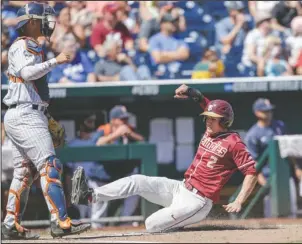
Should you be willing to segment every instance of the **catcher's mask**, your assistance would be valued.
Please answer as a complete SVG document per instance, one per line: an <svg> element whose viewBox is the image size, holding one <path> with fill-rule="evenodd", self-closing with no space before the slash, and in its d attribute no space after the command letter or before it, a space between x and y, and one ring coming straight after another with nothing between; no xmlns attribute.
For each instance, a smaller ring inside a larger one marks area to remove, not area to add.
<svg viewBox="0 0 302 244"><path fill-rule="evenodd" d="M231 127L232 124L234 119L234 113L231 105L227 102L223 100L211 100L206 107L204 112L200 115L203 115L205 120L207 116L213 117L216 118L220 118L220 125L225 128L227 128Z"/></svg>
<svg viewBox="0 0 302 244"><path fill-rule="evenodd" d="M27 24L30 19L36 19L41 20L41 33L46 37L49 39L53 32L55 28L56 23L55 16L55 10L50 6L43 3L31 2L27 4L20 8L17 14L18 23L16 27L17 32L18 31L19 35L22 35L23 31L23 27Z"/></svg>

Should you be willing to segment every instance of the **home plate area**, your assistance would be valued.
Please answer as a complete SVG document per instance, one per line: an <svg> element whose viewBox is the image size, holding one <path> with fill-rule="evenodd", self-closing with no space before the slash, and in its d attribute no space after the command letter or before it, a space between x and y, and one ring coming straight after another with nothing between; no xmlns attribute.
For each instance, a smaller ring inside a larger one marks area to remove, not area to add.
<svg viewBox="0 0 302 244"><path fill-rule="evenodd" d="M144 226L134 227L128 228L124 227L109 227L98 230L90 230L84 233L77 235L55 239L50 236L48 229L40 230L33 230L41 235L40 240L23 241L25 240L15 241L3 241L3 243L60 243L156 243L160 242L177 243L219 243L268 243L302 243L302 219L288 219L259 219L237 220L207 220L195 225L190 226L181 230L162 233L148 233L144 230Z"/></svg>

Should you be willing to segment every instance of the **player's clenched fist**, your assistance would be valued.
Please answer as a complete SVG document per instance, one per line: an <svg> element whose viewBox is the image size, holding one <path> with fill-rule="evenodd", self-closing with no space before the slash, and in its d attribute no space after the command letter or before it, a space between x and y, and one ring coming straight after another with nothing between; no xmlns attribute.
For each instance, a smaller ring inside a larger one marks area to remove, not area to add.
<svg viewBox="0 0 302 244"><path fill-rule="evenodd" d="M203 99L203 94L198 90L194 88L192 88L184 84L175 90L175 93L174 98L179 99L186 99L190 98L197 102L201 103Z"/></svg>
<svg viewBox="0 0 302 244"><path fill-rule="evenodd" d="M70 54L69 54L65 52L61 52L56 58L58 64L61 64L66 63L70 61Z"/></svg>
<svg viewBox="0 0 302 244"><path fill-rule="evenodd" d="M184 84L182 85L178 88L175 90L175 93L174 98L181 99L187 99L188 97L189 96L185 94L187 93L189 87L186 85Z"/></svg>

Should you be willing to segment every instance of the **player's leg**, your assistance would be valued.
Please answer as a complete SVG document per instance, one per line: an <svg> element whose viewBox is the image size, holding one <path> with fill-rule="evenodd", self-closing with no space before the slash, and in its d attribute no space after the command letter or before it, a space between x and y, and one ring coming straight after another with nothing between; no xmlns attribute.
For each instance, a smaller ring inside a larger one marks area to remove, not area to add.
<svg viewBox="0 0 302 244"><path fill-rule="evenodd" d="M129 197L124 200L121 211L121 216L132 216L134 213L139 203L139 199L140 199L138 195L134 195ZM140 173L139 172L139 168L137 167L133 169L132 173L131 173L127 176L129 176ZM125 222L124 224L126 225L130 223Z"/></svg>
<svg viewBox="0 0 302 244"><path fill-rule="evenodd" d="M7 213L2 226L2 235L3 239L37 239L40 237L37 235L31 234L28 230L21 226L20 223L26 207L31 186L35 178L38 176L37 171L32 163L24 157L17 147L12 143L12 151L14 168L14 172L13 179L9 191L8 199L6 207Z"/></svg>
<svg viewBox="0 0 302 244"><path fill-rule="evenodd" d="M59 159L54 155L48 157L44 165L40 171L40 181L42 190L51 215L51 235L54 237L60 236L64 236L72 234L80 233L90 228L90 224L85 224L78 222L73 221L68 217L65 197L61 180L62 172L63 167Z"/></svg>
<svg viewBox="0 0 302 244"><path fill-rule="evenodd" d="M178 189L175 193L172 204L168 207L162 209L156 212L150 216L146 219L145 224L147 231L152 232L160 232L175 229L196 223L200 222L207 216L210 211L212 207L212 201L206 198L204 198L189 191L183 186L183 183L179 182Z"/></svg>
<svg viewBox="0 0 302 244"><path fill-rule="evenodd" d="M165 177L153 177L142 175L137 174L117 180L113 182L97 188L94 191L93 197L97 201L110 201L110 200L126 198L131 196L138 195L144 198L150 202L163 206L169 206L172 202L173 197L173 193L178 181L172 180Z"/></svg>
<svg viewBox="0 0 302 244"><path fill-rule="evenodd" d="M62 165L59 159L55 156L55 152L50 134L48 130L48 122L46 116L41 112L30 108L26 109L20 109L13 109L20 115L14 119L17 120L8 126L13 135L14 142L20 146L29 159L33 162L40 174L40 181L42 190L51 215L51 234L54 236L63 236L82 232L89 228L89 224L78 223L71 221L67 214L65 198L61 181ZM20 117L22 118L22 123L18 122Z"/></svg>
<svg viewBox="0 0 302 244"><path fill-rule="evenodd" d="M122 178L113 182L97 188L89 189L85 175L83 167L78 167L73 176L72 183L72 203L77 204L88 204L88 200L92 197L92 201L107 201L126 198L131 196L138 195L153 203L163 206L168 206L172 203L173 197L174 192L179 181L169 179L164 177L152 177L141 175L134 175L127 177Z"/></svg>
<svg viewBox="0 0 302 244"><path fill-rule="evenodd" d="M94 228L100 228L104 226L102 223L98 223L93 221L98 220L103 217L107 217L108 206L108 202L96 201L98 202L93 202L91 205L91 219L92 223L91 227ZM96 188L105 184L106 183L96 181L89 179L88 182L89 187L92 188ZM84 205L79 205L80 206L82 206L89 207Z"/></svg>

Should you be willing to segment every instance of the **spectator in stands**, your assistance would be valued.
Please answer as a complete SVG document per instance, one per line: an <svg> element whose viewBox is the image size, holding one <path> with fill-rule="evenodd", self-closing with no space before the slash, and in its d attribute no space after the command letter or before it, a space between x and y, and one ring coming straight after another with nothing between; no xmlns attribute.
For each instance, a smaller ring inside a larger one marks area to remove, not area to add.
<svg viewBox="0 0 302 244"><path fill-rule="evenodd" d="M296 64L295 67L295 71L296 69L295 73L298 75L302 75L302 50L301 50Z"/></svg>
<svg viewBox="0 0 302 244"><path fill-rule="evenodd" d="M225 1L225 5L228 11L229 15L221 20L216 24L216 36L219 47L222 54L226 54L230 52L231 48L238 46L242 48L244 43L244 40L249 30L247 23L249 19L248 16L243 13L244 8L244 4L240 1Z"/></svg>
<svg viewBox="0 0 302 244"><path fill-rule="evenodd" d="M15 28L16 25L18 21L17 19L17 15L18 5L22 2L20 1L6 1L1 4L1 14L2 26L4 26L8 27L9 39L9 44L11 44L18 36L18 34ZM26 4L27 0L26 2L25 0L23 4Z"/></svg>
<svg viewBox="0 0 302 244"><path fill-rule="evenodd" d="M93 12L97 19L99 19L99 20L103 18L103 9L107 4L111 4L116 2L114 1L85 1L86 3L86 9L91 12Z"/></svg>
<svg viewBox="0 0 302 244"><path fill-rule="evenodd" d="M292 70L290 66L283 55L282 54L282 49L281 42L280 38L272 36L269 36L266 40L263 63L259 63L257 73L258 76L263 76L265 73L265 76L277 76L275 77L282 76L291 75L293 74Z"/></svg>
<svg viewBox="0 0 302 244"><path fill-rule="evenodd" d="M140 1L139 4L139 10L141 22L140 28L137 41L138 41L138 49L142 52L147 52L148 50L148 42L151 36L152 36L160 31L159 24L159 12L158 3L155 1Z"/></svg>
<svg viewBox="0 0 302 244"><path fill-rule="evenodd" d="M96 82L96 75L94 74L93 65L87 56L86 53L79 50L79 45L76 41L71 39L72 40L66 40L63 44L62 48L70 54L70 63L68 63L55 67L51 72L49 80L49 83L75 83L92 82Z"/></svg>
<svg viewBox="0 0 302 244"><path fill-rule="evenodd" d="M279 2L272 10L272 18L273 16L272 22L273 28L280 31L286 31L289 27L290 29L291 20L292 22L293 18L299 15L302 15L302 5L301 1L279 1Z"/></svg>
<svg viewBox="0 0 302 244"><path fill-rule="evenodd" d="M1 53L1 84L7 84L8 80L7 74L8 62L8 58L9 40L9 34L8 27L4 25L2 25L1 42L1 48L2 52Z"/></svg>
<svg viewBox="0 0 302 244"><path fill-rule="evenodd" d="M120 7L116 2L112 4L107 4L103 9L103 19L101 20L93 27L90 42L91 45L99 56L101 56L103 52L102 48L102 44L108 39L117 41L122 40L123 47L127 50L132 50L134 46L132 37L129 31L125 25L118 20L116 14Z"/></svg>
<svg viewBox="0 0 302 244"><path fill-rule="evenodd" d="M86 7L87 2L85 1L69 1L67 4L70 10L70 18L71 16L70 24L73 26L81 25L84 29L85 36L86 40L86 45L87 43L87 38L91 36L92 30L92 26L95 21L96 17L95 13L87 8ZM89 39L88 42L89 44Z"/></svg>
<svg viewBox="0 0 302 244"><path fill-rule="evenodd" d="M103 131L105 135L101 136L97 142L97 146L108 144L120 144L118 143L126 144L129 142L140 141L144 141L144 137L136 132L134 128L129 123L129 114L127 111L126 107L121 105L117 105L111 109L109 116L110 118L110 123L103 125L102 125L98 127L98 131Z"/></svg>
<svg viewBox="0 0 302 244"><path fill-rule="evenodd" d="M67 172L65 178L67 190L69 192L71 192L71 177L78 166L83 167L88 178L88 183L91 187L95 187L100 186L108 182L109 178L105 171L103 166L97 162L87 161L83 162L67 162L66 167ZM104 134L100 131L96 131L96 115L92 114L85 117L80 123L79 129L79 133L78 137L68 143L68 147L87 147L94 146L99 138ZM107 202L102 202L100 203L92 203L91 210L89 207L82 205L77 206L79 210L80 214L80 218L91 218L91 220L98 220L102 217L107 217ZM92 228L99 228L103 226L99 223L92 223Z"/></svg>
<svg viewBox="0 0 302 244"><path fill-rule="evenodd" d="M293 66L293 69L296 65L297 64L300 53L302 50L302 16L298 16L294 18L291 23L291 34L286 40L287 50L288 48L289 54L289 62L292 68Z"/></svg>
<svg viewBox="0 0 302 244"><path fill-rule="evenodd" d="M8 10L13 12L17 14L18 11L20 7L21 7L30 2L30 1L23 0L21 1L14 1L4 0L3 3L3 4L5 7L5 9L9 9Z"/></svg>
<svg viewBox="0 0 302 244"><path fill-rule="evenodd" d="M160 23L160 27L161 31L159 33L152 36L149 41L149 53L151 54L153 62L156 64L166 64L179 61L184 61L188 59L190 54L189 55L189 50L188 46L184 41L178 40L173 36L174 32L176 31L175 22L178 20L170 14L165 14L161 19Z"/></svg>
<svg viewBox="0 0 302 244"><path fill-rule="evenodd" d="M271 104L269 99L264 98L260 98L255 101L253 105L253 109L254 113L257 118L257 123L254 124L248 131L245 138L246 144L249 151L254 159L254 160L258 160L263 153L274 136L280 135L284 135L287 133L285 125L283 121L273 119L273 111L275 106ZM292 217L296 217L297 209L296 186L293 178L295 169L291 168L290 189L291 215ZM261 186L265 186L270 176L270 169L267 163L262 170L258 175L258 182ZM264 216L267 218L271 217L271 197L269 193L264 199Z"/></svg>
<svg viewBox="0 0 302 244"><path fill-rule="evenodd" d="M248 4L249 12L253 17L255 20L257 13L262 12L264 12L266 14L270 14L272 10L279 1L248 1Z"/></svg>
<svg viewBox="0 0 302 244"><path fill-rule="evenodd" d="M137 68L131 59L126 53L122 53L122 45L121 40L114 40L107 39L104 44L102 49L105 53L104 54L104 59L102 59L95 64L95 72L98 81L119 81L140 80L144 80L151 79L150 71L146 65L142 65Z"/></svg>
<svg viewBox="0 0 302 244"><path fill-rule="evenodd" d="M140 4L140 13L142 21L138 37L138 49L142 52L147 52L149 47L149 43L148 45L149 38L159 32L160 32L160 19L166 14L171 14L175 19L174 23L177 31L182 32L186 30L186 21L183 15L183 11L179 8L175 7L171 1L154 1L152 6L147 5L150 3L142 1Z"/></svg>
<svg viewBox="0 0 302 244"><path fill-rule="evenodd" d="M118 1L116 2L119 6L118 11L117 10L116 14L118 21L124 24L130 32L131 33L137 33L138 31L138 26L136 22L136 19L130 17L130 11L131 9L127 2L128 1Z"/></svg>
<svg viewBox="0 0 302 244"><path fill-rule="evenodd" d="M244 41L248 33L252 26L251 19L250 15L244 14L244 6L243 2L239 1L225 1L225 5L228 11L229 16L222 19L216 25L216 44L222 56L222 58L226 66L226 75L229 76L239 75L236 72L237 64L240 62L244 45ZM234 74L231 72L235 72Z"/></svg>
<svg viewBox="0 0 302 244"><path fill-rule="evenodd" d="M85 46L85 34L83 26L77 24L73 25L71 23L71 19L70 8L66 7L61 10L58 17L58 22L55 29L53 34L52 35L52 49L56 51L57 52L62 52L63 48L64 42L69 41L74 41L78 43L80 48Z"/></svg>
<svg viewBox="0 0 302 244"><path fill-rule="evenodd" d="M2 23L8 27L13 27L18 23L17 16L17 8L15 8L15 6L10 5L16 3L13 1L6 1L2 4L1 5L2 19ZM27 1L23 1L25 2ZM25 4L27 3L23 3Z"/></svg>
<svg viewBox="0 0 302 244"><path fill-rule="evenodd" d="M170 14L178 21L174 22L175 24L176 32L181 32L185 31L187 27L186 25L186 21L184 15L184 10L180 8L176 7L175 8L174 2L178 2L176 1L160 1L158 2L159 8L159 20L166 14Z"/></svg>
<svg viewBox="0 0 302 244"><path fill-rule="evenodd" d="M245 68L243 72L245 76L255 76L257 73L258 66L262 67L265 62L264 54L266 38L271 35L275 36L278 33L272 32L271 23L271 15L267 15L263 13L259 13L255 20L256 24L256 28L255 28L249 32L245 40L244 45L242 60L242 64L243 64Z"/></svg>
<svg viewBox="0 0 302 244"><path fill-rule="evenodd" d="M130 125L129 118L130 120L130 115L127 111L126 106L118 105L113 107L110 111L109 116L110 122L106 124L99 126L97 130L103 133L103 136L97 141L97 145L100 146L110 144L125 144L144 141L144 137L135 131L134 125ZM116 165L111 166L109 165L104 167L108 173L110 171L113 178L120 178L134 174L138 174L138 168L134 166L134 169L130 166L125 165L121 166L119 172L116 171ZM121 216L132 216L137 208L139 200L139 196L132 196L125 199L121 212Z"/></svg>
<svg viewBox="0 0 302 244"><path fill-rule="evenodd" d="M216 51L215 47L211 47L207 50L206 50L202 59L198 64L197 63L193 69L192 78L193 79L205 79L223 77L224 75L224 65L222 61L218 57L217 51Z"/></svg>

